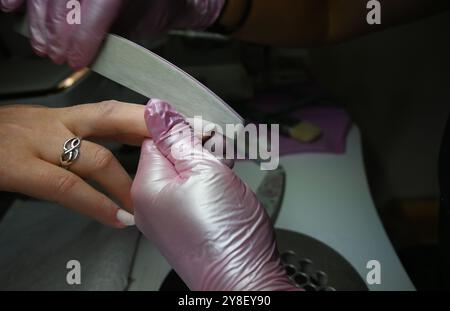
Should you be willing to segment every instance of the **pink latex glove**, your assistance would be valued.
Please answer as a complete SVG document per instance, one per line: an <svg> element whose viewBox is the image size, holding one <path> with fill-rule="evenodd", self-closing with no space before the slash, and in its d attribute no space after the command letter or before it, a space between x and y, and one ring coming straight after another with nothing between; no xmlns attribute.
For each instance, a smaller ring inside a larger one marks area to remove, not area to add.
<svg viewBox="0 0 450 311"><path fill-rule="evenodd" d="M67 16L70 10L66 7L69 2L58 0L1 0L1 6L3 11L14 11L26 3L27 12L31 45L37 54L50 57L55 63L60 64L67 62L73 69L79 69L89 64L95 56L107 32L120 11L122 0L97 0L93 1L89 0L79 1L81 3L80 18L80 24L69 24L67 21Z"/></svg>
<svg viewBox="0 0 450 311"><path fill-rule="evenodd" d="M201 146L201 141L195 137L188 123L166 103L159 100L151 100L146 107L145 121L154 140L146 140L143 145L137 174L132 187L132 198L134 203L136 224L146 237L154 243L191 290L298 290L291 283L280 263L273 232L268 216L249 187L237 177L231 169L223 164ZM173 145L176 150L191 151L180 159L171 152Z"/></svg>
<svg viewBox="0 0 450 311"><path fill-rule="evenodd" d="M204 29L212 25L219 15L224 4L224 0L82 0L77 0L81 5L80 15L81 19L80 24L70 25L67 21L67 15L74 6L66 6L73 1L63 0L0 0L0 8L5 12L17 11L26 1L27 7L30 37L30 41L33 48L39 55L50 57L55 63L60 64L67 62L73 69L79 69L88 65L93 61L106 34L117 20L120 32L128 32L133 29L142 35L152 38L174 28Z"/></svg>

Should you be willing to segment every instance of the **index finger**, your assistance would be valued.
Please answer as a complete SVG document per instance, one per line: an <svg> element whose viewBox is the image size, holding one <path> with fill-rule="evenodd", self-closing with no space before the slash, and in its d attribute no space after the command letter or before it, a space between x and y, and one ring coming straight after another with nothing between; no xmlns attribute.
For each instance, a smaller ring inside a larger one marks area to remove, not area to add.
<svg viewBox="0 0 450 311"><path fill-rule="evenodd" d="M90 137L97 138L106 138L125 143L140 144L145 138L149 138L150 136L145 123L144 117L145 105L127 103L111 100L98 103L79 105L61 109L61 119L68 129L77 135L84 138Z"/></svg>

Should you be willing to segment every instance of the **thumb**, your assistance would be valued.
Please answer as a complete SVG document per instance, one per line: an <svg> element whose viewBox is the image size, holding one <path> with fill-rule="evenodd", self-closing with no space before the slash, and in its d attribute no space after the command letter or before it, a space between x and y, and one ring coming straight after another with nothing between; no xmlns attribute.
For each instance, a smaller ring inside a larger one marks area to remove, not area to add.
<svg viewBox="0 0 450 311"><path fill-rule="evenodd" d="M145 113L145 118L146 124L156 146L163 155L174 165L177 172L181 174L184 172L189 171L195 166L199 164L199 160L211 160L220 163L214 156L207 151L203 149L201 140L195 135L193 130L183 116L177 112L166 102L157 99L153 99L148 102Z"/></svg>

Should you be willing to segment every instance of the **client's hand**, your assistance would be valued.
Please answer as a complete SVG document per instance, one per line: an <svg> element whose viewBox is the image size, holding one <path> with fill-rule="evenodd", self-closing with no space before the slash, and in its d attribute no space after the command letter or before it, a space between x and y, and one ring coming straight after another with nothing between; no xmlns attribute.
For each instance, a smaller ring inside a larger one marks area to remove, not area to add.
<svg viewBox="0 0 450 311"><path fill-rule="evenodd" d="M74 140L66 145L66 155L63 159L70 163L70 151L74 162L66 169L59 167L66 140L76 137L86 139L91 138L108 139L126 143L139 145L148 135L142 116L144 112L144 106L110 101L100 103L81 105L65 108L52 109L38 106L5 106L0 108L0 191L18 192L34 197L55 202L91 217L105 224L115 227L122 228L133 223L130 192L132 180L123 167L108 149L87 140L80 141ZM95 181L121 204L122 209L104 194L96 190L82 179L89 179Z"/></svg>
<svg viewBox="0 0 450 311"><path fill-rule="evenodd" d="M147 126L154 140L146 140L143 145L138 171L132 187L132 198L134 203L136 223L139 229L155 244L181 277L192 290L292 290L296 289L290 282L281 265L276 248L273 229L263 208L249 187L236 176L232 170L202 148L201 141L195 138L187 122L166 103L158 100L153 100L148 103L145 115Z"/></svg>

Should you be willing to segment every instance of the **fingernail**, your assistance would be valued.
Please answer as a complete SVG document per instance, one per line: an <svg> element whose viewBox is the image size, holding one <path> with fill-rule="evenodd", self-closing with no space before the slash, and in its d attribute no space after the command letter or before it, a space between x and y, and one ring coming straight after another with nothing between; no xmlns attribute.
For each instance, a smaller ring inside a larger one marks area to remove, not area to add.
<svg viewBox="0 0 450 311"><path fill-rule="evenodd" d="M145 119L147 127L151 135L154 139L158 139L160 137L169 130L176 124L183 122L185 122L184 118L177 112L168 103L158 99L151 99L147 104L145 115Z"/></svg>
<svg viewBox="0 0 450 311"><path fill-rule="evenodd" d="M126 226L134 226L135 224L135 220L133 215L122 209L119 209L117 212L116 217L120 222Z"/></svg>

